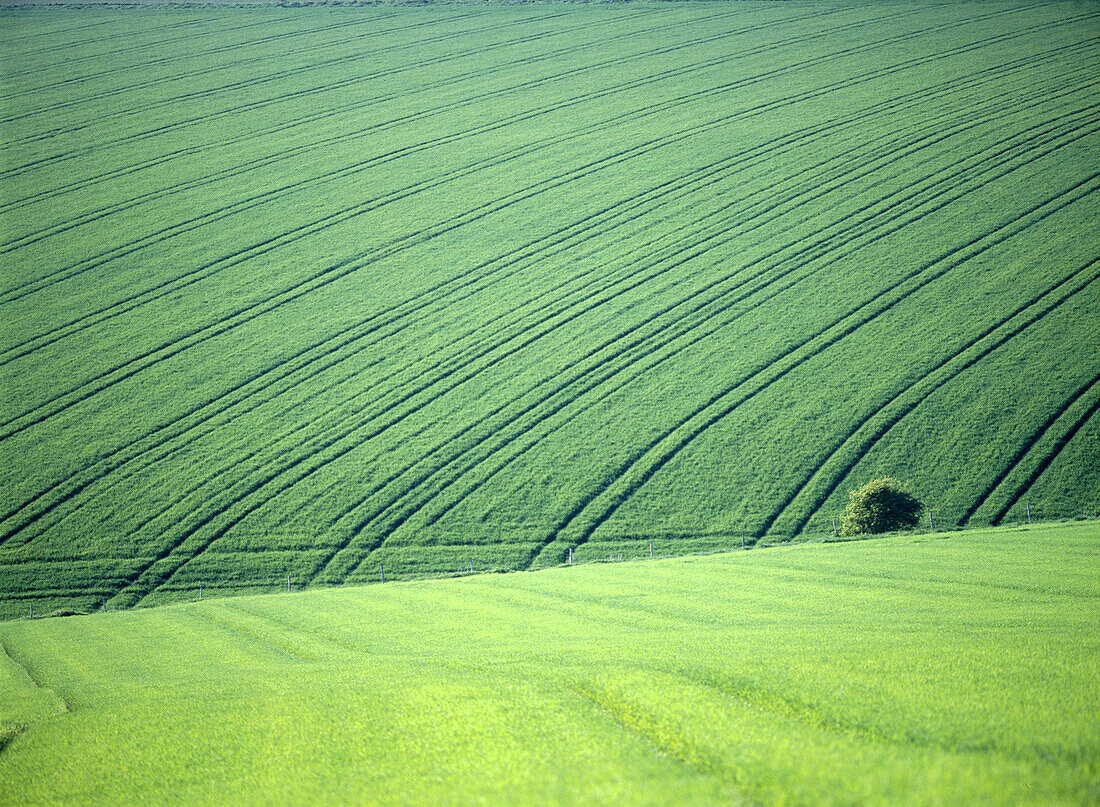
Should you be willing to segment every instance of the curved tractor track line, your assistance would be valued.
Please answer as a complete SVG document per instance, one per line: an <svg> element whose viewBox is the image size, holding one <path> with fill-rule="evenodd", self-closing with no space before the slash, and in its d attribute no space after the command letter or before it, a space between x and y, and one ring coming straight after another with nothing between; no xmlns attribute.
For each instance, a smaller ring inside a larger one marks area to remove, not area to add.
<svg viewBox="0 0 1100 807"><path fill-rule="evenodd" d="M293 365L300 358L317 349L326 355L383 327L426 310L426 306L442 304L453 298L453 294L481 283L483 289L494 280L494 275L523 260L531 259L544 253L547 248L561 244L578 234L589 237L586 233L599 224L598 220L621 212L627 214L633 209L630 205L643 204L647 197L664 193L667 189L705 170L701 169L683 177L677 177L616 204L610 205L590 216L560 228L544 237L534 240L498 257L485 262L468 273L454 276L391 308L368 316L351 327L353 331L368 329L350 339L346 339L347 330L319 341L293 356L242 382L242 387L287 364ZM499 268L486 274L470 274L491 268L495 264ZM231 390L212 400L211 404L231 394ZM296 365L286 372L285 377L296 371ZM11 512L4 520L15 514Z"/></svg>
<svg viewBox="0 0 1100 807"><path fill-rule="evenodd" d="M189 225L217 220L225 211L236 212L282 196L291 191L308 187L336 176L347 176L364 169L431 147L454 142L462 137L482 134L528 118L526 114L518 114L493 123L439 136L286 185L274 188L154 232L73 265L65 267L0 293L0 302L15 300L37 289L23 290L58 274L64 279L119 255L119 250L155 243L166 233L174 235L193 229ZM326 146L348 141L363 134L436 114L442 106L372 125L349 133L332 136L251 160L199 178L182 182L83 213L72 219L55 223L0 244L1 254L121 212L129 211L143 203L161 201L167 196L198 188L227 177L238 178L246 171L254 171ZM484 70L468 73L418 86L415 92L420 93L439 86L456 83L567 53L581 52L617 39L635 36L638 30L548 52L542 52ZM354 106L366 106L410 94L397 92L370 99ZM448 107L469 103L477 99L464 99ZM645 31L666 30L670 27L662 25Z"/></svg>
<svg viewBox="0 0 1100 807"><path fill-rule="evenodd" d="M656 344L646 344L645 339L650 339L655 337L646 337L629 346L626 350L639 350L640 356L631 360L626 366L616 369L607 368L598 366L586 372L590 373L598 370L604 373L603 377L597 380L595 384L591 384L585 388L578 390L569 389L565 402L560 406L553 409L545 416L540 418L536 421L536 425L550 415L555 414L566 406L576 403L582 395L594 390L608 378L618 374L629 368L632 363L643 360L648 361L652 358L651 354L653 350L660 348L668 344L683 334L680 333L672 334L672 328L679 326L680 322L674 322L669 325L663 325L658 328L656 336ZM721 297L709 301L691 313L697 313L702 310L707 306L714 305L718 306L717 309L708 315L699 323L692 325L681 332L690 335L692 331L709 320L720 316L725 313L728 308L743 301L753 294L768 286L775 281L773 280L763 286L748 293L732 301ZM670 359L675 355L723 327L727 325L740 315L736 315L728 322L722 323L701 334L694 335L687 343L675 349L673 352L653 363L653 367ZM491 427L490 433L488 437L498 438L503 431L505 427L510 426L512 421L508 421L503 426L495 424ZM537 401L535 404L522 411L519 416L524 416L536 407L541 405L543 401ZM487 457L466 467L460 474L464 474L475 467L481 462L489 458ZM484 424L484 421L493 416L495 412L487 414L481 423L475 424L479 428L483 426L488 429L490 427ZM614 343L617 339L621 338L621 334L595 350L601 350ZM453 437L446 443L440 446L450 447L454 439L463 436L461 434ZM644 372L653 368L651 367L643 371L635 373L626 383L638 377ZM440 513L427 522L429 525L435 522L444 513ZM568 388L562 387L549 394L556 395L564 391ZM612 390L604 394L599 398L602 400L611 394L616 390ZM508 439L505 444L513 441L522 435L522 433ZM615 356L605 361L618 360L622 354ZM592 403L583 407L582 411L586 410L597 402ZM365 528L366 524L360 524L355 531ZM441 468L437 466L431 473L437 473ZM575 383L578 379L574 379L567 382L570 384ZM401 524L400 523L387 531L391 531ZM783 288L785 290L794 284L793 283ZM734 289L738 288L744 283L739 283ZM514 461L514 457L504 464ZM804 279L808 274L799 278L799 280ZM556 431L561 425L550 431ZM532 443L524 452L534 445ZM554 379L557 380L560 378L560 374ZM530 392L537 388L537 386L528 391ZM501 466L496 470L498 471L505 466ZM748 282L756 278L749 278ZM681 305L687 301L681 301ZM371 491L372 494L378 491ZM781 277L776 280L783 279Z"/></svg>
<svg viewBox="0 0 1100 807"><path fill-rule="evenodd" d="M635 54L588 64L544 77L527 80L502 89L479 93L469 97L366 127L350 134L326 139L320 143L335 142L437 114L453 109L460 109L474 102L533 88L594 70L622 64L644 57L664 54L688 47L749 32L795 19L799 21L829 15L838 11L817 12L809 17L803 16L701 37L672 45L665 45ZM404 92L392 92L342 107L338 110L313 113L291 122L248 133L224 142L237 143L266 136L325 118L343 114L350 110L370 106L385 100L408 95ZM104 179L108 179L201 151L202 147L196 146L175 151L132 167L125 167L100 175ZM471 77L479 77L508 68L514 64L523 64L533 61L542 61L539 53L494 68L463 73L456 77L428 83L423 87L430 88L461 82ZM689 65L684 68L666 70L652 75L648 78L615 86L620 91L703 68ZM0 209L5 210L28 203L42 196L38 194L23 200L18 200ZM62 186L57 192L67 191L71 187L84 186L93 181L102 181L98 176L69 186ZM574 97L581 100L598 97L590 93ZM721 59L725 61L741 57L746 54L734 54ZM676 24L658 26L656 30L680 26ZM335 85L331 84L320 86L319 92ZM403 69L422 65L418 63ZM567 47L566 52L575 50ZM347 81L361 81L357 78ZM607 94L612 87L602 93Z"/></svg>
<svg viewBox="0 0 1100 807"><path fill-rule="evenodd" d="M418 298L411 299L408 303L417 303L417 305L412 311L419 310L420 306L416 299L422 300L434 294L438 291L442 294L449 294L448 288L452 283L456 283L460 284L458 288L470 287L477 279L472 281L465 278L465 276L459 276L451 279L438 286L428 290ZM875 114L880 109L884 106L888 107L893 103L895 99L891 99L875 105L859 113L850 116L846 123L850 125L858 122L865 115ZM791 139L797 139L807 132L812 133L826 133L837 126L845 123L845 121L837 121L839 122L822 125L814 126L808 130L800 130L785 136L793 137ZM215 406L219 401L233 394L235 390L229 390L228 393L210 401L208 405L203 405L197 408L193 412L189 412L178 420L183 421L192 415L200 412L210 406ZM909 102L919 102L925 95L925 91L915 91L917 92L905 93L904 99ZM276 367L268 368L264 372L249 379L245 379L240 388L243 389L257 379L262 378L267 374L273 372ZM18 508L8 514L2 520L7 520L32 503L33 499L25 502ZM539 240L519 248L514 254L518 254L536 247L542 248L539 244ZM317 343L309 348L307 352L315 347L330 347L334 338ZM150 439L154 438L164 430L171 424L167 424L166 427L162 427L147 435L142 440ZM65 495L61 498L64 500L71 497L88 485L82 484L75 490L70 490L68 495ZM59 483L42 492L41 496L45 496L58 488ZM363 327L363 325L370 324L376 317L370 317L359 324L356 328ZM165 437L160 443L160 445L170 439L174 439L177 435L173 434ZM621 206L612 206L597 214L598 215L618 208ZM129 463L133 457L118 460L120 464ZM296 372L296 368L293 365L284 376L285 377L292 373ZM196 427L192 426L185 429L179 433L184 433ZM110 470L110 468L106 468L101 472L106 475ZM113 453L107 460L117 460ZM737 159L742 155L735 154L730 158ZM228 406L234 406L239 404L239 400ZM333 350L339 350L339 344L332 349ZM501 258L509 258L508 253ZM561 231L567 231L571 228L565 228ZM549 237L554 237L558 233L554 233ZM494 262L489 262L489 264L484 264L483 268L488 265ZM532 254L537 255L539 250ZM291 359L286 361L293 361L295 357ZM360 339L356 334L355 339ZM222 410L229 410L227 407ZM431 305L430 302L425 305ZM444 297L438 299L446 299ZM582 220L581 224L585 223Z"/></svg>
<svg viewBox="0 0 1100 807"><path fill-rule="evenodd" d="M452 496L452 502L443 506L428 518L424 526L431 526L440 520L464 498L475 493L487 484L490 480L516 461L540 442L565 426L578 415L589 410L618 391L617 387L600 394L598 398L586 404L567 420L552 428L536 439L529 441L527 446L511 457L497 464L493 469L472 483L459 495ZM687 344L633 375L619 386L624 386L685 349L706 338L739 318L742 314L731 316L729 321L707 329L693 337ZM756 304L768 301L795 284L791 283L783 287L780 291L758 300ZM749 295L745 295L726 304L727 306L742 302ZM663 347L670 339L656 343L656 348ZM587 390L579 392L572 403L579 399ZM648 356L643 357L648 361L652 357ZM798 282L809 275L803 275Z"/></svg>
<svg viewBox="0 0 1100 807"><path fill-rule="evenodd" d="M205 149L206 145L196 145L171 152L143 162L123 167L0 205L0 212L5 212L54 196L83 189L91 185L117 178L163 164L172 160L197 154ZM577 68L537 80L529 80L502 90L477 94L458 101L394 119L386 122L315 142L317 146L335 143L392 125L404 123L501 94L531 87L606 64ZM260 139L321 120L342 115L392 98L407 96L408 92L402 91L385 94L342 106L334 110L324 110L266 128L251 130L247 133L218 141L219 146L234 145L251 140ZM420 84L414 92L418 93L506 69L511 66L541 60L539 53L493 68L466 72L444 79ZM250 161L242 166L234 166L232 170L281 156L278 152L273 156ZM617 61L626 61L650 54L654 51L646 51L631 57L624 57ZM680 22L657 27L651 31L680 26ZM306 144L304 149L313 144Z"/></svg>
<svg viewBox="0 0 1100 807"><path fill-rule="evenodd" d="M995 526L1000 524L1009 511L1023 498L1069 443L1076 435L1100 410L1100 397L1089 408L1057 442L1051 452L1044 456L1039 465L1029 476L1026 482L1012 494L1009 500L995 516L991 523ZM1098 380L1094 379L1089 389L1097 384Z"/></svg>
<svg viewBox="0 0 1100 807"><path fill-rule="evenodd" d="M438 64L479 54L483 48L474 48L454 54L431 57L397 67L383 68L367 74L353 76L319 85L282 93L268 98L251 101L183 120L158 126L154 128L81 149L41 158L0 172L0 177L6 177L20 173L25 169L81 156L91 151L121 145L199 123L293 99L314 95L365 83L380 77L390 77L395 73ZM764 24L750 29L736 30L701 38L700 41L727 38L760 27L768 27ZM812 18L838 12L831 10L808 15ZM634 57L622 57L617 59L607 60L609 64L628 60ZM554 31L535 36L535 39L553 35ZM505 23L504 26L529 22L534 20L524 20L513 23ZM455 38L461 34L446 34L440 38ZM807 15L787 19L805 21ZM296 69L301 71L310 70L311 66ZM582 70L590 70L595 66L587 66ZM515 42L522 42L527 38L519 38ZM547 16L563 16L565 13Z"/></svg>
<svg viewBox="0 0 1100 807"><path fill-rule="evenodd" d="M103 261L119 257L144 246L177 235L182 232L194 229L203 224L204 219L190 220L174 227L184 227L178 232L171 232L166 235L164 229L153 236L148 236L138 242L132 242L129 248L119 249L95 259L65 269L57 270L45 278L29 281L21 286L7 291L0 298L5 298L9 301L16 299L44 287L45 283L58 282L90 269L101 265ZM443 142L452 142L456 137L448 135L433 141L382 156L386 160L395 159L414 150L420 150L421 146L426 147ZM221 218L243 209L239 206L231 209L222 209L214 212L215 218ZM502 127L512 121L505 121L489 125L471 134ZM251 207L262 202L254 197L239 203L247 207ZM519 118L529 118L547 111L555 111L551 108L523 114ZM648 114L658 110L648 110L642 109L619 117L636 116L640 114ZM596 128L606 126L616 121L612 120L593 125ZM352 171L365 167L361 163L346 169ZM303 182L308 184L318 180L311 179ZM280 189L267 198L272 198L275 194L284 189ZM572 136L579 136L579 132Z"/></svg>
<svg viewBox="0 0 1100 807"><path fill-rule="evenodd" d="M75 84L79 85L91 80L106 78L121 73L148 69L180 61L190 62L219 54L248 48L284 39L311 35L328 31L373 24L400 15L401 11L370 18L360 18L309 29L295 30L262 36L255 39L238 41L196 52L166 56L61 80L0 95L0 102L23 95L59 89ZM219 70L292 54L308 52L309 47L291 51L281 51L222 64L215 67L175 73L72 99L73 104L110 97L119 93L148 88L166 82L195 77ZM373 32L373 35L381 35L470 16L472 12L452 18L424 21ZM356 36L344 42L353 41L361 37Z"/></svg>
<svg viewBox="0 0 1100 807"><path fill-rule="evenodd" d="M218 86L194 90L99 115L83 122L42 130L20 138L5 141L4 148L47 140L63 135L75 134L120 118L139 118L154 109L171 108L183 102L196 99L210 100L221 94L254 88L318 70L373 60L380 54L404 51L413 51L426 45L484 34L522 23L514 21L491 25L487 28L444 33L419 41L381 46L373 50L354 52L232 82ZM355 82L382 76L389 76L416 67L425 66L481 53L483 48L479 47L415 63L355 76ZM524 35L513 40L509 44L522 45L585 27L579 25L572 28L564 28ZM47 112L56 111L57 107L52 106L44 109L0 120L7 123ZM531 24L567 15L563 12L523 21Z"/></svg>
<svg viewBox="0 0 1100 807"><path fill-rule="evenodd" d="M33 33L13 37L0 42L0 48L6 47L13 48L17 43L29 40L37 40L44 36L60 36L116 23L116 19L102 19L97 21L68 28L61 28L45 31L38 29ZM9 9L0 9L0 20L4 13ZM81 41L96 41L94 39Z"/></svg>
<svg viewBox="0 0 1100 807"><path fill-rule="evenodd" d="M629 212L624 203L607 206L590 217L580 220L475 267L474 272L498 265L498 269L486 275L458 275L440 283L389 309L370 315L352 326L350 338L347 330L316 342L295 355L280 361L244 380L240 384L179 417L178 423L201 414L200 423L256 396L257 390L248 389L255 381L265 383L261 390L291 376L300 369L323 359L344 347L387 326L418 314L423 318L428 306L446 304L447 296L482 283L482 288L493 281L495 274L523 261L537 257L547 248L561 244L578 234L588 238L587 232L600 223L596 220L621 211ZM58 483L27 501L0 519L6 521L41 497L57 490ZM661 192L665 186L674 184L676 180L671 180L632 198L630 202ZM139 440L158 438L172 423L157 428ZM203 414L206 409L216 405L223 407L212 414ZM282 375L273 381L265 379L277 371L282 371ZM132 461L131 457L117 460L120 466ZM105 460L115 460L121 451L110 454ZM175 438L176 434L159 440L158 445ZM181 434L197 427L193 424L182 429ZM235 398L229 404L224 401Z"/></svg>
<svg viewBox="0 0 1100 807"><path fill-rule="evenodd" d="M293 98L297 99L364 81L358 76L316 87L293 91L270 98L250 102L154 128L76 150L41 158L0 172L0 178L9 178L31 169L79 157L91 152L127 144L206 121L219 119L227 115L250 111ZM934 32L964 27L978 21L1031 9L1035 7L1017 7L977 16L965 20L942 24L850 48L804 62L805 66L817 64L852 53L865 51L871 47L898 43ZM1017 38L1043 30L1089 19L1100 15L1093 13L1046 23L982 40L985 44ZM799 41L831 35L829 31L803 37ZM691 70L701 69L705 62L690 66ZM727 61L742 54L736 54L715 61ZM899 16L916 12L908 11L886 16ZM880 20L876 19L860 26L872 24ZM791 70L784 68L780 72L785 73ZM817 17L829 12L818 12Z"/></svg>
<svg viewBox="0 0 1100 807"><path fill-rule="evenodd" d="M48 285L102 265L106 261L128 254L130 250L175 236L216 219L243 210L242 205L271 200L283 194L367 165L376 165L381 160L397 159L422 148L454 142L456 137L479 134L512 122L506 119L483 128L446 135L329 172L256 195L160 230L81 261L77 264L61 268L0 293L0 303L15 301ZM299 155L327 143L339 142L350 135L342 135L291 149L193 180L148 193L82 214L76 218L49 226L3 244L0 252L6 252L117 213L132 209L143 203L159 201L166 195L192 190L226 177L239 176L242 172L266 167L276 161ZM1037 56L1025 57L981 72L991 74L1025 63L1034 64L1078 51L1084 51L1095 45L1095 41L1085 41L1051 50Z"/></svg>
<svg viewBox="0 0 1100 807"><path fill-rule="evenodd" d="M116 381L105 382L108 376L122 373L124 378L136 373L135 365L163 351L172 356L186 348L179 346L186 340L204 340L256 317L361 268L365 265L522 201L556 187L661 147L683 140L727 123L767 109L789 105L805 98L823 95L840 87L867 81L867 75L878 76L905 69L915 62L924 63L978 47L972 44L877 70L805 93L781 99L644 142L528 186L518 191L466 211L437 224L414 232L386 245L375 248L370 256L361 254L336 263L266 300L239 309L218 322L210 324L148 351L96 376L77 387L4 422L0 441L88 397ZM335 221L329 215L309 226L327 227L365 212L355 208L340 213ZM280 246L267 244L264 252ZM40 411L52 407L54 411L44 414ZM295 238L305 237L299 231Z"/></svg>
<svg viewBox="0 0 1100 807"><path fill-rule="evenodd" d="M1015 338L1095 282L1100 275L1091 271L1100 260L1094 259L1036 295L956 349L875 409L837 442L824 461L815 466L765 519L758 532L763 535L792 508L800 497L813 496L789 532L798 535L829 498L843 483L867 453L936 391ZM806 491L815 483L821 489L812 495ZM838 459L842 451L852 456L849 460ZM827 466L838 463L840 467L830 471ZM871 421L886 418L876 426Z"/></svg>
<svg viewBox="0 0 1100 807"><path fill-rule="evenodd" d="M212 35L253 28L270 24L269 19L215 30L202 30L178 37L126 47L129 53L159 47L166 44L182 42L193 39L208 37ZM57 62L39 63L34 67L11 73L12 78L24 78L37 73L68 69L81 62L110 58L112 51L67 58ZM228 16L224 18L187 21L178 25L195 25L212 22L216 23L229 18ZM19 54L21 60L36 57L40 52L31 51ZM50 50L72 49L73 45L68 44L56 46ZM114 37L136 35L135 32L121 32Z"/></svg>
<svg viewBox="0 0 1100 807"><path fill-rule="evenodd" d="M733 116L729 116L726 118L706 124L705 126L712 126L721 124L723 121L732 119L734 117L747 115L757 110L745 110L744 112L737 113ZM914 60L905 63L901 66L895 66L877 71L872 71L873 74L879 74L887 72L892 72L896 70L902 69L906 66L910 65ZM826 88L821 88L811 93L803 95L811 95L823 94L837 88L836 83ZM842 86L865 80L868 74L864 74L864 75L838 83ZM269 251L285 243L286 243L284 236L277 237L285 240L277 244L273 245L269 243L265 245L265 249L262 251ZM923 62L931 59L940 58L944 58L945 54L941 53L942 54L937 54L927 57L923 57L917 61ZM765 106L771 106L782 105L793 102L791 98L787 98ZM325 222L325 226L329 226L332 222L326 220L332 218L327 216L326 219L319 220L312 225L305 225L308 226L314 226L323 222ZM4 361L9 361L14 358L18 358L18 355L14 356L9 353L4 359ZM338 216L342 215L346 216L353 211L342 211L334 215ZM962 47L967 50L968 50L976 46L976 42ZM298 234L298 237L304 237L313 231L306 231L308 232ZM239 263L242 260L246 260L250 257L256 257L254 255L235 261ZM683 103L683 99L677 99L675 103ZM604 122L598 126L606 126L610 122ZM624 117L638 113L634 113L626 113L626 115L619 117ZM24 355L30 351L19 352L19 355ZM359 212L354 212L353 215L359 215ZM364 204L370 205L374 200L370 202ZM753 81L758 80L758 78L754 77ZM234 259L235 256L228 256ZM738 82L738 84L743 84L743 82ZM167 283L171 283L173 281L167 281ZM0 436L1 440L4 436ZM952 51L944 53L951 53ZM402 196L397 198L404 198ZM67 332L65 335L69 335ZM798 96L795 97L797 100Z"/></svg>
<svg viewBox="0 0 1100 807"><path fill-rule="evenodd" d="M54 51L70 49L78 45L83 46L96 44L123 37L154 33L178 28L216 24L231 18L231 13L219 17L200 19L189 19L135 32L131 30L113 33L103 37L99 37L74 43L70 42L22 52L20 57L35 56ZM197 34L188 34L183 37L158 41L137 46L140 48L157 46L182 39L191 38ZM35 71L54 69L69 63L68 59L35 67ZM77 58L81 60L100 58L110 54L110 50ZM26 73L14 72L12 76L20 76ZM40 39L39 35L27 38ZM248 27L263 23L251 23ZM197 35L207 35L207 31Z"/></svg>
<svg viewBox="0 0 1100 807"><path fill-rule="evenodd" d="M839 342L857 329L881 316L920 289L981 253L1100 189L1100 173L1092 175L984 234L935 258L834 320L830 324L710 399L632 455L615 470L610 481L574 506L552 529L537 551L532 554L529 566L583 517L584 523L573 530L577 534L570 541L574 547L585 543L638 489L709 427L813 357ZM745 389L750 382L758 382L750 389Z"/></svg>
<svg viewBox="0 0 1100 807"><path fill-rule="evenodd" d="M274 189L152 233L108 251L10 288L0 294L0 302L11 302L53 284L90 270L149 245L161 242L221 218L258 206L288 193L337 176L349 176L383 163L392 161L435 146L449 144L466 137L487 133L516 123L559 111L566 107L593 100L636 87L637 81L576 96L558 103L536 108L461 132L443 135L369 158L319 176ZM505 156L525 156L543 148L603 129L630 118L664 111L678 103L674 100L630 111L572 132L528 144L501 156L479 160L467 166L471 170L489 165L498 165ZM390 127L435 114L438 108L411 114L369 127L353 135ZM312 145L278 154L280 160L311 149ZM270 164L265 157L248 166L250 171ZM240 174L239 166L218 173L222 176L235 176ZM545 80L557 80L563 73L548 78L524 82L523 86L541 83ZM566 71L571 74L595 68L591 65ZM188 184L190 189L207 184L205 179ZM326 140L333 143L344 140L347 136L343 135ZM472 101L468 98L447 106L460 106ZM663 73L651 76L646 82L666 77ZM147 194L143 201L156 199L156 194ZM683 67L665 72L682 73ZM500 93L492 92L483 95L492 96Z"/></svg>
<svg viewBox="0 0 1100 807"><path fill-rule="evenodd" d="M1002 487L1009 476L1077 402L1100 383L1100 373L1081 386L1065 401L1057 409L1035 433L1031 435L980 495L966 510L959 524L966 525L973 516L998 489ZM1052 450L1039 464L1029 477L997 512L990 523L996 526L1011 509L1027 492L1070 440L1095 412L1100 399L1055 443Z"/></svg>
<svg viewBox="0 0 1100 807"><path fill-rule="evenodd" d="M290 435L285 435L285 438L283 439L288 439ZM188 492L190 493L194 493L194 489L190 491ZM139 530L141 529L140 527ZM169 507L171 507L170 505Z"/></svg>
<svg viewBox="0 0 1100 807"><path fill-rule="evenodd" d="M229 524L224 526L216 532L214 540L218 537L225 534L226 531L246 516L271 498L269 495L267 498L249 507L243 512L238 513ZM253 481L249 481L247 485L248 491L257 491L261 485L263 485L274 479L281 472L277 472L274 474L268 474L267 477L258 484ZM369 439L374 436L373 434L365 438L361 436L356 436L353 444L346 446L344 450L341 451L341 454L354 449L356 447L362 443L364 439ZM336 441L343 440L346 435L340 435L325 441L328 446L334 445ZM311 460L311 456L306 456L296 461L292 461L291 467L295 467L300 464L305 462ZM529 411L538 406L542 405L543 401L539 399L525 411ZM498 426L494 425L490 429L490 434L496 434L499 430ZM307 471L307 475L316 471L318 466L313 466ZM378 431L374 424L368 422L366 425L371 427L374 431ZM227 507L232 507L236 503L231 503ZM358 529L362 529L363 525L359 525ZM206 523L209 523L210 519L206 519ZM473 428L471 425L467 431ZM329 458L326 463L332 461ZM205 545L209 545L209 542L205 542ZM493 360L498 362L499 358ZM392 503L388 507L394 506ZM355 533L357 530L353 530ZM533 338L538 338L537 336ZM462 436L461 434L457 436Z"/></svg>

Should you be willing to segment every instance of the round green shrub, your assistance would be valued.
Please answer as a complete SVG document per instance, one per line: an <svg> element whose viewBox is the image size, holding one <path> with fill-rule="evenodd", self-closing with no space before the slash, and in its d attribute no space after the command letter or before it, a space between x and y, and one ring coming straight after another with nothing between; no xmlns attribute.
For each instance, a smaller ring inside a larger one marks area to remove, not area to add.
<svg viewBox="0 0 1100 807"><path fill-rule="evenodd" d="M873 534L911 528L918 523L923 504L903 487L901 483L891 477L883 477L872 481L850 493L848 506L842 518L842 534L848 535Z"/></svg>

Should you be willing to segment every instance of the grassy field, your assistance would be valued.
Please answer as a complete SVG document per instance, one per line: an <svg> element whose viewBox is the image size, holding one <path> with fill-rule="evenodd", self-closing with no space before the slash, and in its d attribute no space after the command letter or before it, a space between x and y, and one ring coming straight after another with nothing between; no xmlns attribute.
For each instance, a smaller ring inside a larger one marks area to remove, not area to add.
<svg viewBox="0 0 1100 807"><path fill-rule="evenodd" d="M1100 514L1100 71L1100 5L1087 2L748 2L79 10L0 10L0 614L155 603L209 594L339 583L477 569L522 569L609 557L692 552L828 532L850 489L883 473L906 480L942 527Z"/></svg>
<svg viewBox="0 0 1100 807"><path fill-rule="evenodd" d="M1096 522L795 546L682 558L215 600L59 619L0 623L0 725L14 738L0 754L0 801L8 804L263 803L480 804L1079 805L1100 803L1100 526Z"/></svg>

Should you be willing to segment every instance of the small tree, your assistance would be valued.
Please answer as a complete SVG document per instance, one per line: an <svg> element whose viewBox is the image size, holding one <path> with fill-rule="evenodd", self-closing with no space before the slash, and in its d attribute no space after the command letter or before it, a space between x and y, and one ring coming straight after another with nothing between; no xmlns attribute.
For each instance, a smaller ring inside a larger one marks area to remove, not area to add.
<svg viewBox="0 0 1100 807"><path fill-rule="evenodd" d="M851 491L849 504L842 518L842 534L847 535L873 534L909 528L917 525L923 504L912 495L895 479L885 477L871 481L859 489Z"/></svg>

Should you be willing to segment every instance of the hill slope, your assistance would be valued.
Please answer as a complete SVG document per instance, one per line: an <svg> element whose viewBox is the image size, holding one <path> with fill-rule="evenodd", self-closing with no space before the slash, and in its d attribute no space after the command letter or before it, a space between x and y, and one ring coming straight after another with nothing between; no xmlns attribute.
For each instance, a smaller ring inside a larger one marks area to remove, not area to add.
<svg viewBox="0 0 1100 807"><path fill-rule="evenodd" d="M905 479L944 525L988 523L1099 512L1100 368L1100 8L1086 3L737 3L585 5L2 11L0 378L0 599L7 615L37 606L153 603L198 589L234 591L373 579L383 564L396 574L530 567L649 548L677 552L826 530L849 489L883 472Z"/></svg>
<svg viewBox="0 0 1100 807"><path fill-rule="evenodd" d="M235 598L65 619L8 621L0 631L0 731L16 722L26 726L0 754L0 799L13 804L191 803L550 804L1047 805L1092 803L1100 771L1100 719L1098 527L1097 523L791 547L713 556L308 592L296 595Z"/></svg>

